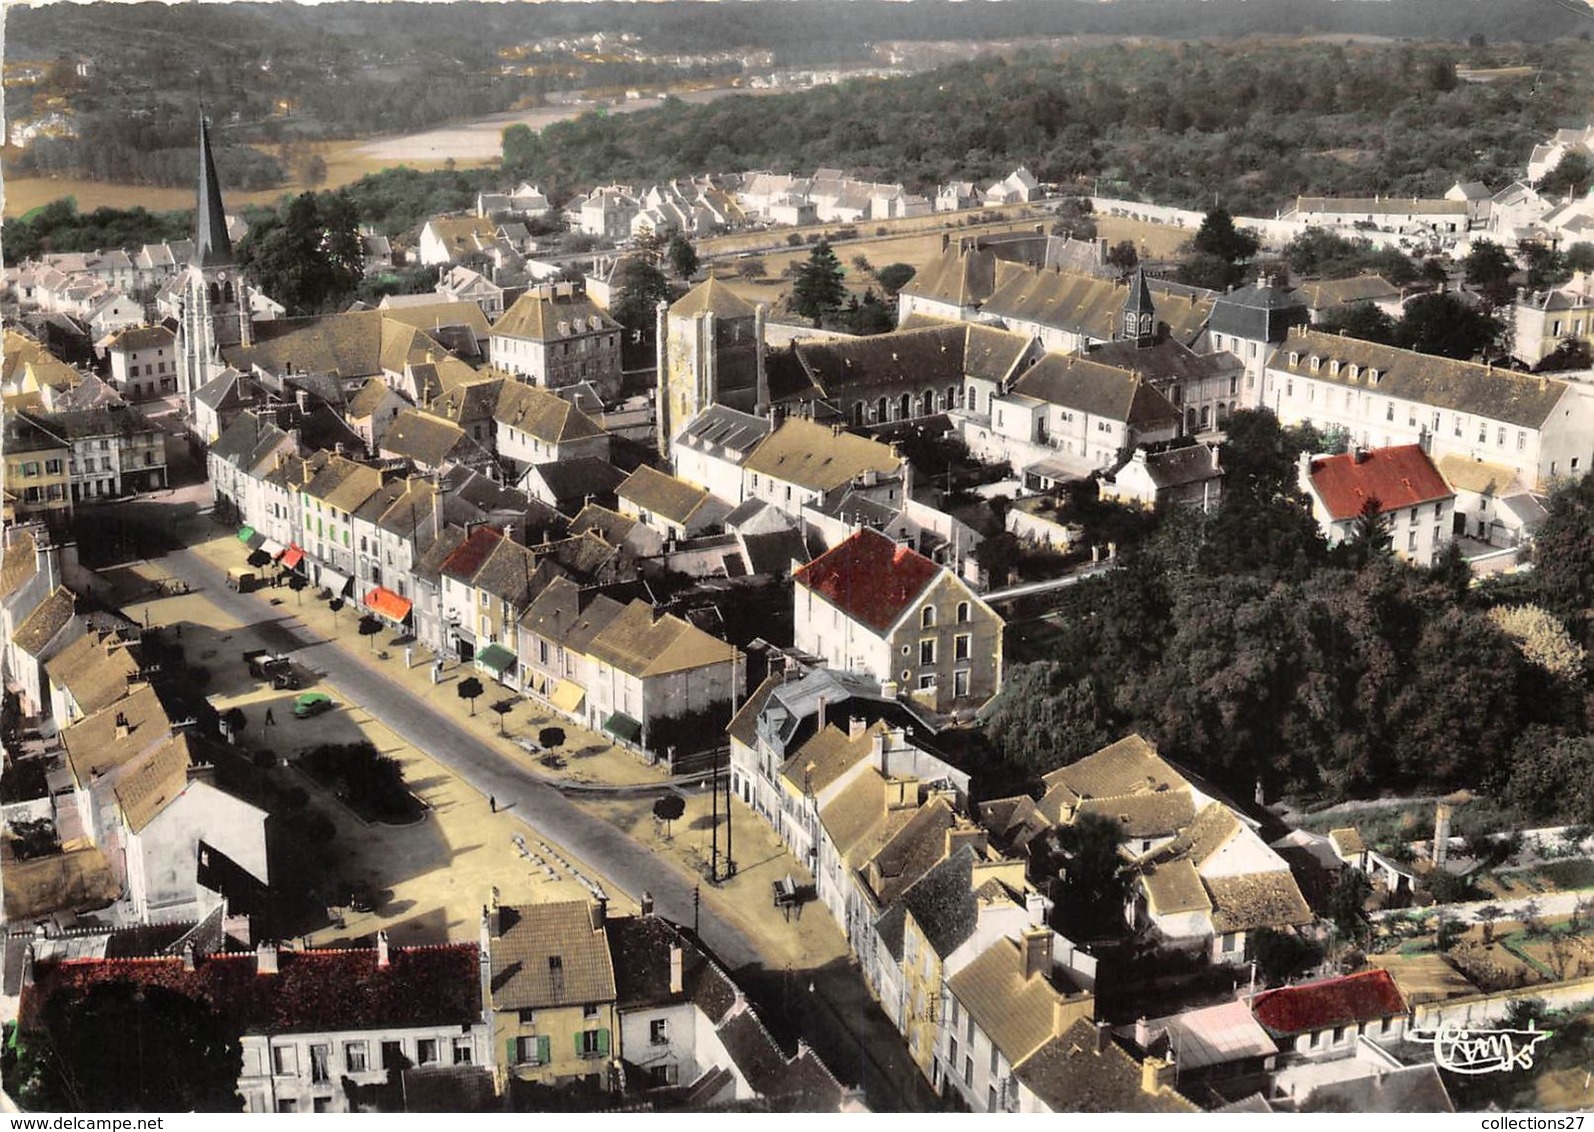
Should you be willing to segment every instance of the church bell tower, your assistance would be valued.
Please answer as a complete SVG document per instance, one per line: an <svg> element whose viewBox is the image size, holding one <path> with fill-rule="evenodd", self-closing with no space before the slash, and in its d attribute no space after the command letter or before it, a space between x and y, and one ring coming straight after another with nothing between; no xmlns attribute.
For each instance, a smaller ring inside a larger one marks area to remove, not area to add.
<svg viewBox="0 0 1594 1132"><path fill-rule="evenodd" d="M210 145L208 125L201 112L199 131L199 170L193 255L186 268L178 340L178 386L192 417L193 393L224 370L220 348L248 343L250 333L247 291L237 267Z"/></svg>

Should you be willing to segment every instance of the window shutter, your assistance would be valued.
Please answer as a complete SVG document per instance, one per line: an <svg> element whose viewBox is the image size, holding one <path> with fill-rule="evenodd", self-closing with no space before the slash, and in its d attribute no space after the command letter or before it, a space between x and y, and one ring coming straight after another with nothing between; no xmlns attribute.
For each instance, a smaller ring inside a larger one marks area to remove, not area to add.
<svg viewBox="0 0 1594 1132"><path fill-rule="evenodd" d="M610 1031L606 1028L597 1030L598 1053L601 1055L608 1055L610 1051Z"/></svg>
<svg viewBox="0 0 1594 1132"><path fill-rule="evenodd" d="M517 1038L511 1037L506 1040L506 1065L514 1065L518 1063L518 1055Z"/></svg>
<svg viewBox="0 0 1594 1132"><path fill-rule="evenodd" d="M584 1035L581 1031L574 1034L574 1052L578 1057L583 1055L585 1051L584 1042Z"/></svg>
<svg viewBox="0 0 1594 1132"><path fill-rule="evenodd" d="M545 1065L551 1063L551 1040L549 1036L540 1036L536 1038L537 1048L538 1062Z"/></svg>

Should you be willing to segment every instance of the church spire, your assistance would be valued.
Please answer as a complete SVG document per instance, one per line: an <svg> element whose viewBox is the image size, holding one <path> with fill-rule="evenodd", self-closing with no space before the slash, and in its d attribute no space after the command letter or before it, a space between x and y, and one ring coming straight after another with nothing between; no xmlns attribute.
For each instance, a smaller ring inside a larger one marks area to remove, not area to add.
<svg viewBox="0 0 1594 1132"><path fill-rule="evenodd" d="M211 152L207 123L201 110L199 133L200 159L194 254L194 263L201 267L228 265L234 262L233 251L227 227L220 186Z"/></svg>
<svg viewBox="0 0 1594 1132"><path fill-rule="evenodd" d="M1122 315L1123 337L1143 345L1152 343L1155 337L1155 309L1143 268L1137 267L1130 283Z"/></svg>

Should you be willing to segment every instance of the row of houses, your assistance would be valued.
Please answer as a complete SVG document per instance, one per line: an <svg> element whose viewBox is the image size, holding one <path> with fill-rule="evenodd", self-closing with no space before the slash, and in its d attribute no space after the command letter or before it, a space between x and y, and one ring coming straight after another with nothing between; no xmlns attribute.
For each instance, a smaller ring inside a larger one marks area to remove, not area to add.
<svg viewBox="0 0 1594 1132"><path fill-rule="evenodd" d="M908 191L902 184L863 181L848 177L841 169L819 168L811 176L755 171L730 176L703 175L640 188L626 185L597 186L565 209L571 229L616 243L634 238L643 231L706 235L759 222L788 226L888 220L1038 200L1042 191L1038 180L1023 166L1004 179L982 183L955 181L938 187L933 197Z"/></svg>
<svg viewBox="0 0 1594 1132"><path fill-rule="evenodd" d="M12 1002L22 1041L48 1040L46 1008L54 996L80 994L115 983L180 995L212 1011L241 1048L237 1106L244 1112L466 1112L543 1107L533 1094L538 1087L572 1090L592 1109L646 1107L655 1111L857 1111L862 1106L807 1046L790 1055L775 1040L734 980L692 934L653 914L646 897L640 914L612 915L602 903L567 902L483 908L479 942L397 947L379 932L373 948L296 949L265 942L243 951L224 948L213 917L163 933L159 949L119 931L8 938L7 959L21 989Z"/></svg>
<svg viewBox="0 0 1594 1132"><path fill-rule="evenodd" d="M968 777L937 752L934 721L895 688L857 672L797 665L771 675L730 723L732 788L765 821L813 875L813 896L842 928L865 982L905 1041L914 1063L936 1091L957 1096L973 1111L1051 1112L1093 1107L1090 1098L1111 1095L1122 1111L1191 1111L1193 1106L1170 1087L1167 1078L1127 1055L1094 1020L1096 962L1050 926L1051 901L1031 881L1025 860L999 850L968 816Z"/></svg>
<svg viewBox="0 0 1594 1132"><path fill-rule="evenodd" d="M174 717L141 627L119 615L98 609L64 584L71 564L43 526L20 524L6 527L4 592L5 672L25 719L53 718L58 739L53 748L34 739L7 753L20 783L4 814L9 827L28 822L49 831L53 850L18 858L9 840L3 873L5 920L23 924L110 906L114 922L145 925L207 918L232 898L239 913L251 909L269 881L264 811L216 785L217 742L195 719Z"/></svg>

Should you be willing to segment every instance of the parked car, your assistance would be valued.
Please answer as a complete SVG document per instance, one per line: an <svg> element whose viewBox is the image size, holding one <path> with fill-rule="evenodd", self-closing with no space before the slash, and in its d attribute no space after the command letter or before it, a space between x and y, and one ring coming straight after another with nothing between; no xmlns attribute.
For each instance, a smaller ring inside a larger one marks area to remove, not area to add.
<svg viewBox="0 0 1594 1132"><path fill-rule="evenodd" d="M309 718L327 711L331 710L334 705L332 699L326 693L318 692L307 692L297 697L294 703L293 712L295 717L300 719Z"/></svg>

